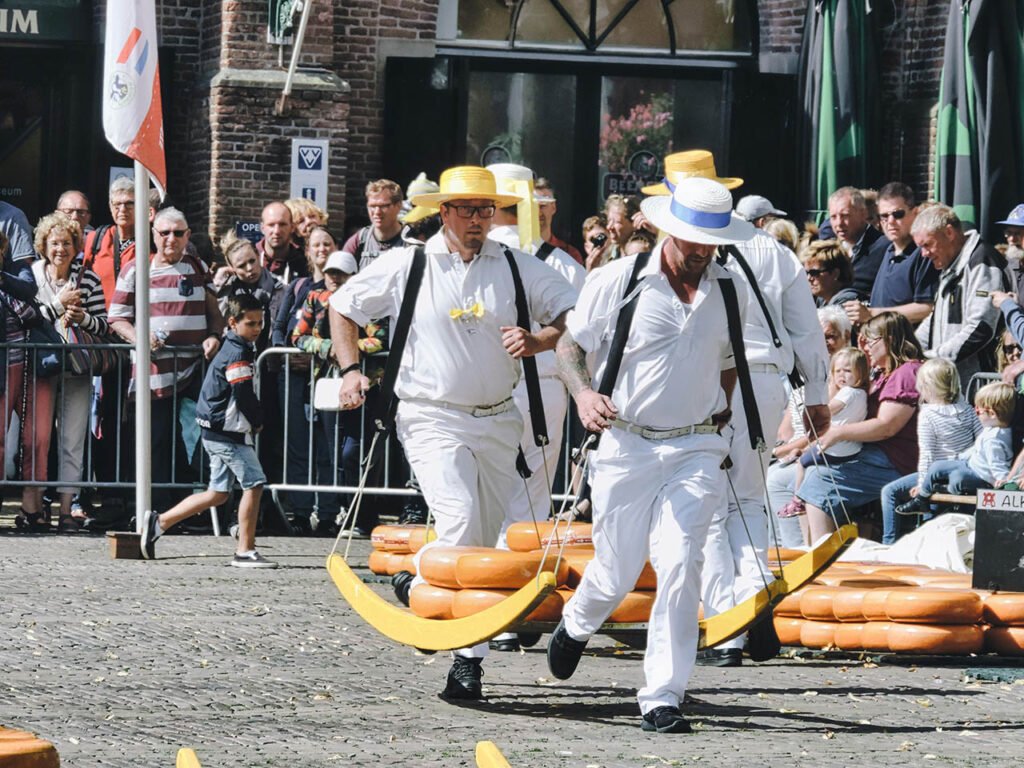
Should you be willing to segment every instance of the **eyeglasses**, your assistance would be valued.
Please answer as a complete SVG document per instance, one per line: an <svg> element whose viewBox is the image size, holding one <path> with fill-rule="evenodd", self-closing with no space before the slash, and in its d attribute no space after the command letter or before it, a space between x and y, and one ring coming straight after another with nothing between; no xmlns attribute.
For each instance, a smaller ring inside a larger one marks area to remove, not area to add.
<svg viewBox="0 0 1024 768"><path fill-rule="evenodd" d="M117 209L125 208L126 209L134 208L134 201L123 201L121 202L111 202L110 204L112 208Z"/></svg>
<svg viewBox="0 0 1024 768"><path fill-rule="evenodd" d="M806 269L805 271L806 275L810 278L817 278L826 273L833 271L834 268L813 268L811 269Z"/></svg>
<svg viewBox="0 0 1024 768"><path fill-rule="evenodd" d="M490 219L495 215L496 209L495 205L474 206L470 205L457 205L445 204L445 208L454 209L458 217L464 219L471 219L474 215L478 215L482 219Z"/></svg>
<svg viewBox="0 0 1024 768"><path fill-rule="evenodd" d="M881 340L882 337L880 336L869 337L861 334L861 339L865 348L870 347Z"/></svg>
<svg viewBox="0 0 1024 768"><path fill-rule="evenodd" d="M879 213L879 219L884 221L889 218L893 218L895 220L901 220L907 215L907 211L903 209L893 211L884 213Z"/></svg>
<svg viewBox="0 0 1024 768"><path fill-rule="evenodd" d="M171 230L155 230L156 234L163 238L165 238L172 235L176 238L183 238L188 231L187 229L173 229Z"/></svg>
<svg viewBox="0 0 1024 768"><path fill-rule="evenodd" d="M385 204L368 204L367 208L371 210L385 210L397 204L394 202L390 202Z"/></svg>
<svg viewBox="0 0 1024 768"><path fill-rule="evenodd" d="M78 215L79 216L85 216L90 213L89 209L75 208L62 208L58 210L63 214L70 216Z"/></svg>

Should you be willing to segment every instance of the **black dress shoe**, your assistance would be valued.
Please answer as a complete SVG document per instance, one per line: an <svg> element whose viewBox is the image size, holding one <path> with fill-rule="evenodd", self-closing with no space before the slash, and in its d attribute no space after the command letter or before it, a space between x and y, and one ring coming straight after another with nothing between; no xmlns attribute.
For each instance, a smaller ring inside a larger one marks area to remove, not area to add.
<svg viewBox="0 0 1024 768"><path fill-rule="evenodd" d="M402 570L393 575L391 582L397 599L408 608L410 602L409 596L414 575L411 572Z"/></svg>
<svg viewBox="0 0 1024 768"><path fill-rule="evenodd" d="M737 667L742 665L742 650L738 648L712 648L700 651L697 655L696 664L700 666L729 667Z"/></svg>
<svg viewBox="0 0 1024 768"><path fill-rule="evenodd" d="M781 649L781 644L774 626L773 610L769 609L749 628L747 638L747 653L754 662L764 662L776 657Z"/></svg>
<svg viewBox="0 0 1024 768"><path fill-rule="evenodd" d="M448 674L446 686L440 696L445 699L456 700L477 700L482 699L482 685L481 680L483 673L481 666L482 658L467 658L456 656L453 665Z"/></svg>
<svg viewBox="0 0 1024 768"><path fill-rule="evenodd" d="M541 633L526 633L520 632L518 635L519 645L524 648L528 648L533 647L538 644L542 636Z"/></svg>
<svg viewBox="0 0 1024 768"><path fill-rule="evenodd" d="M575 671L588 641L576 641L568 635L563 619L559 624L549 640L547 651L547 660L550 671L558 679L569 679Z"/></svg>
<svg viewBox="0 0 1024 768"><path fill-rule="evenodd" d="M902 504L896 505L895 510L896 514L904 516L914 516L921 515L928 512L928 500L918 495L913 498L909 501Z"/></svg>
<svg viewBox="0 0 1024 768"><path fill-rule="evenodd" d="M692 729L677 707L667 706L660 706L643 715L641 726L643 731L663 733L691 733Z"/></svg>
<svg viewBox="0 0 1024 768"><path fill-rule="evenodd" d="M488 646L490 650L501 652L520 652L521 646L519 639L515 636L508 638L495 638L489 641Z"/></svg>

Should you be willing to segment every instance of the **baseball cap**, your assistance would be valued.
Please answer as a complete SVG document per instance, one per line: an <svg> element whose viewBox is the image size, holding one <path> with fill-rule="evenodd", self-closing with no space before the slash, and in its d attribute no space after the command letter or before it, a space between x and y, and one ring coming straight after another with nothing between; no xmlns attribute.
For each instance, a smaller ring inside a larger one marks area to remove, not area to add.
<svg viewBox="0 0 1024 768"><path fill-rule="evenodd" d="M751 222L761 217L768 215L779 217L783 217L787 216L786 212L776 209L767 198L759 195L748 195L740 199L737 204L735 210L739 216L749 222Z"/></svg>
<svg viewBox="0 0 1024 768"><path fill-rule="evenodd" d="M335 251L330 254L324 267L324 271L335 270L351 275L358 271L358 267L355 258L352 254L342 251Z"/></svg>

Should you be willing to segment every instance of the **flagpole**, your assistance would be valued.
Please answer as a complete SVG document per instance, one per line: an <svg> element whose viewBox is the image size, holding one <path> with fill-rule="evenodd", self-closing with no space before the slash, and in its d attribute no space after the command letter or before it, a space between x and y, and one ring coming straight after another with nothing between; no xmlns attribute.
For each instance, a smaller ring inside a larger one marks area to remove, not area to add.
<svg viewBox="0 0 1024 768"><path fill-rule="evenodd" d="M135 493L136 531L141 534L145 511L151 509L152 489L151 455L150 324L149 274L150 273L149 173L137 159L134 163L135 203L135 317L136 388L135 397L136 426L135 435L135 463L136 485Z"/></svg>

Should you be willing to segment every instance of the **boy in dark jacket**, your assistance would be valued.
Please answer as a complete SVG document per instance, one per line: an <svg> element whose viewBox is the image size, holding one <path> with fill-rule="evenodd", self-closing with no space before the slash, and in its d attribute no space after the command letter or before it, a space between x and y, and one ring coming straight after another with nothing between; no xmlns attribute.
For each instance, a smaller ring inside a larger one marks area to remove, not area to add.
<svg viewBox="0 0 1024 768"><path fill-rule="evenodd" d="M261 493L266 479L253 446L253 435L262 429L263 417L253 386L255 366L255 344L263 328L264 312L262 303L251 295L241 294L229 299L227 310L228 329L223 344L206 373L196 411L196 420L202 428L203 447L210 459L210 484L208 490L191 496L161 515L150 509L145 512L141 545L143 558L154 559L156 539L172 526L209 508L227 502L236 477L243 489L238 514L238 545L231 566L250 568L274 568L278 565L263 558L255 549L255 532Z"/></svg>

